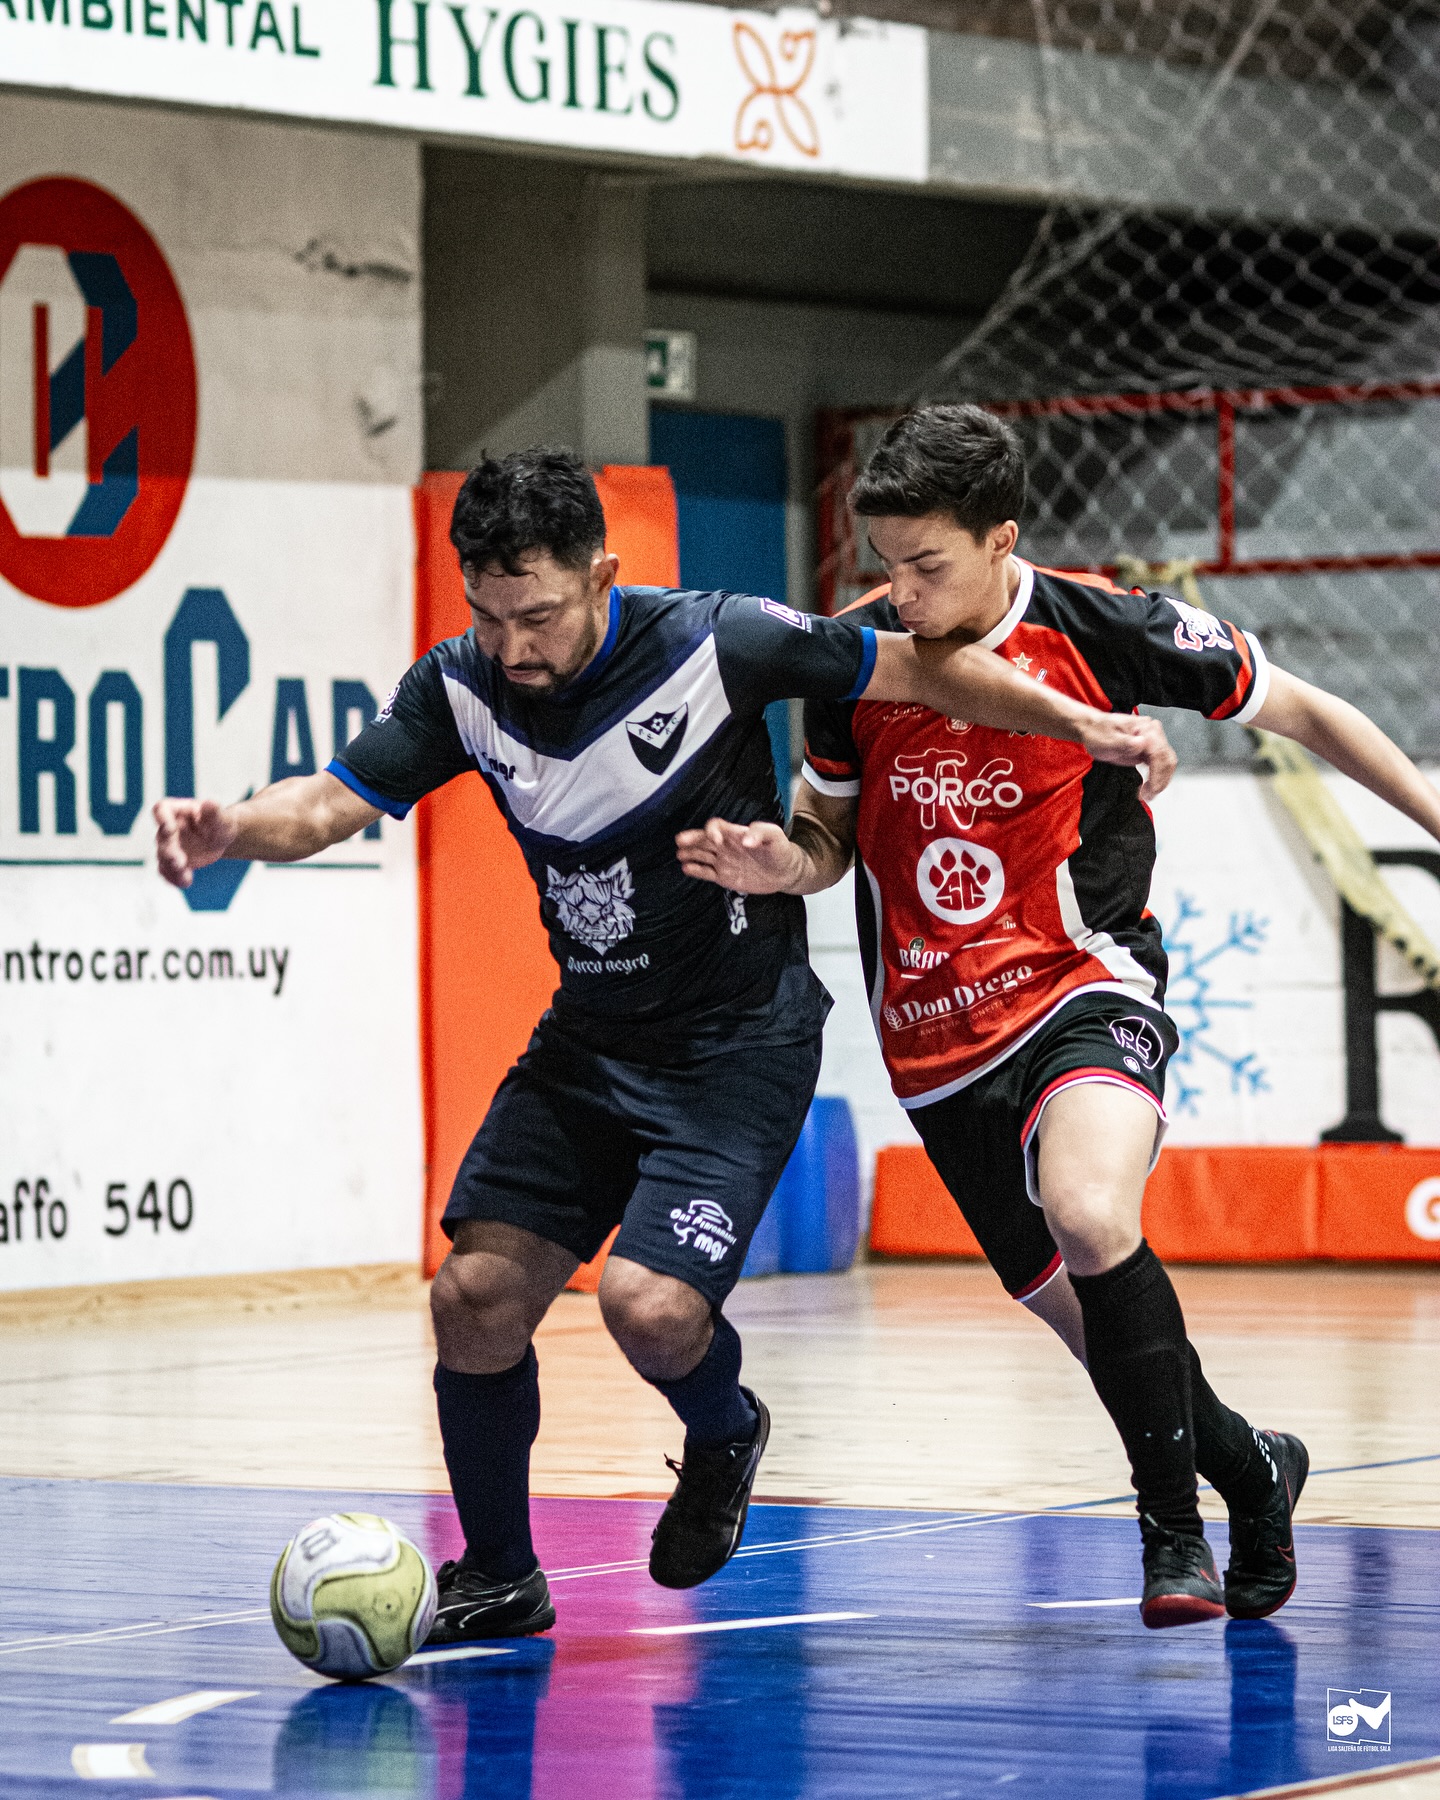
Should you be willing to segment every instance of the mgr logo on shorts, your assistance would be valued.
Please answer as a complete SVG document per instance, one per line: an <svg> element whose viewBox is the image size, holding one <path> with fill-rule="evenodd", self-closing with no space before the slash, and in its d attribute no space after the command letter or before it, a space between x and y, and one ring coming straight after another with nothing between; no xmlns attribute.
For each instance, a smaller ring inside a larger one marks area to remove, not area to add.
<svg viewBox="0 0 1440 1800"><path fill-rule="evenodd" d="M682 1246L692 1244L697 1252L707 1255L712 1265L722 1260L737 1242L732 1219L719 1204L707 1199L697 1198L689 1201L685 1206L672 1209L670 1215L673 1231Z"/></svg>
<svg viewBox="0 0 1440 1800"><path fill-rule="evenodd" d="M1132 1015L1110 1023L1109 1030L1117 1044L1126 1055L1126 1060L1135 1059L1148 1071L1154 1071L1163 1056L1163 1042L1158 1031L1152 1022L1139 1016Z"/></svg>
<svg viewBox="0 0 1440 1800"><path fill-rule="evenodd" d="M1005 875L1002 861L996 853L985 846L959 838L946 837L933 840L922 853L917 866L916 881L920 898L931 913L952 924L969 924L984 920L997 910L1005 893Z"/></svg>
<svg viewBox="0 0 1440 1800"><path fill-rule="evenodd" d="M81 179L49 178L24 184L0 198L0 577L37 600L65 607L99 605L133 585L154 562L175 523L191 472L196 432L196 369L184 303L164 256L142 223L116 197Z"/></svg>

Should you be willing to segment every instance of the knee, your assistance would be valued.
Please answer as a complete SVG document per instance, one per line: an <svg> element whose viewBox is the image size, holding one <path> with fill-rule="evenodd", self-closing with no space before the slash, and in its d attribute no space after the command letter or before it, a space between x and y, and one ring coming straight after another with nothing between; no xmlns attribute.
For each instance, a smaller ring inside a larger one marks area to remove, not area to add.
<svg viewBox="0 0 1440 1800"><path fill-rule="evenodd" d="M617 1268L617 1259L611 1258L601 1282L600 1301L606 1326L632 1365L644 1376L654 1380L675 1380L689 1373L703 1355L711 1328L711 1305L706 1298L682 1282L628 1263Z"/></svg>
<svg viewBox="0 0 1440 1800"><path fill-rule="evenodd" d="M512 1367L524 1356L537 1322L531 1317L524 1290L512 1281L488 1258L450 1253L437 1273L431 1288L431 1311L440 1362L458 1371L479 1374L497 1373Z"/></svg>
<svg viewBox="0 0 1440 1800"><path fill-rule="evenodd" d="M1119 1192L1109 1184L1069 1175L1042 1183L1042 1202L1047 1222L1070 1270L1079 1275L1099 1273L1124 1259L1139 1245L1140 1233L1137 1211L1128 1194Z"/></svg>

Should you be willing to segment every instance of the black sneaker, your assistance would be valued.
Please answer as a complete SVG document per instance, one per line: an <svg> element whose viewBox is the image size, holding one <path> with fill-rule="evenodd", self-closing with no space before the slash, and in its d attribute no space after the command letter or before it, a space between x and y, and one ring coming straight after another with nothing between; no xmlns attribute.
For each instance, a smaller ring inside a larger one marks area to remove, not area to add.
<svg viewBox="0 0 1440 1800"><path fill-rule="evenodd" d="M1145 1514L1141 1522L1144 1545L1143 1558L1145 1581L1140 1611L1143 1624L1153 1630L1223 1617L1226 1604L1211 1549L1203 1535L1168 1531Z"/></svg>
<svg viewBox="0 0 1440 1800"><path fill-rule="evenodd" d="M1305 1445L1293 1435L1269 1431L1256 1431L1256 1441L1272 1468L1274 1478L1271 1504L1254 1516L1230 1516L1230 1561L1224 1577L1225 1605L1232 1618L1261 1619L1281 1608L1294 1592L1297 1576L1291 1517L1308 1475L1309 1459Z"/></svg>
<svg viewBox="0 0 1440 1800"><path fill-rule="evenodd" d="M764 1403L748 1388L740 1389L757 1413L757 1424L752 1437L716 1449L687 1451L681 1464L665 1459L680 1479L652 1535L649 1571L656 1583L674 1589L690 1588L710 1578L733 1556L742 1539L750 1497L770 1429L770 1416Z"/></svg>
<svg viewBox="0 0 1440 1800"><path fill-rule="evenodd" d="M438 1604L435 1621L425 1643L426 1649L490 1639L529 1636L549 1630L555 1623L556 1616L544 1572L539 1567L517 1581L497 1581L480 1569L468 1567L464 1560L444 1562L437 1573Z"/></svg>

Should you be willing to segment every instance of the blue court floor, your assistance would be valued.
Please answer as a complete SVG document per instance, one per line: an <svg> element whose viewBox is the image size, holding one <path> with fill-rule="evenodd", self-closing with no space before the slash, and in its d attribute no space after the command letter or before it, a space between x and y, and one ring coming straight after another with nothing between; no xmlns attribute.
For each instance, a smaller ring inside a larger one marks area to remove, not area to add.
<svg viewBox="0 0 1440 1800"><path fill-rule="evenodd" d="M1136 1615L1138 1539L1131 1521L1079 1514L992 1516L767 1505L752 1509L745 1551L709 1585L682 1595L653 1586L643 1565L656 1501L538 1500L537 1535L561 1616L550 1637L413 1663L386 1681L346 1689L323 1683L290 1659L273 1635L265 1599L278 1548L299 1525L328 1510L362 1507L389 1515L438 1561L458 1548L449 1498L0 1479L0 1796L14 1800L108 1791L152 1799L265 1793L405 1800L932 1800L985 1795L1199 1800L1440 1753L1440 1537L1420 1530L1300 1526L1301 1592L1275 1620L1146 1633ZM1333 1689L1391 1693L1389 1750L1326 1742ZM237 1696L176 1722L182 1696Z"/></svg>

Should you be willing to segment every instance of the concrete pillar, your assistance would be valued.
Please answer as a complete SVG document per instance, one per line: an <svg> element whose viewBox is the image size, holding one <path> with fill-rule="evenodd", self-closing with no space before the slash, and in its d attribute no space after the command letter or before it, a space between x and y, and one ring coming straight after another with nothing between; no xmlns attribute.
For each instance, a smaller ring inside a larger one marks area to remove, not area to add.
<svg viewBox="0 0 1440 1800"><path fill-rule="evenodd" d="M645 320L645 183L543 159L476 155L445 150L426 153L426 278L427 464L431 467L467 467L486 451L499 454L538 443L567 444L593 465L648 461L648 416L643 347Z"/></svg>

